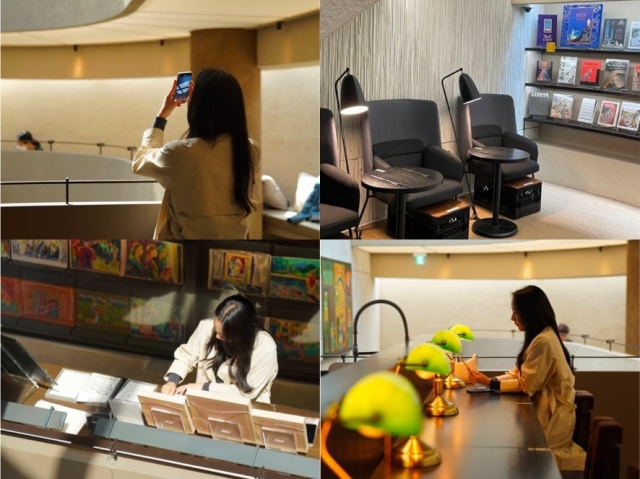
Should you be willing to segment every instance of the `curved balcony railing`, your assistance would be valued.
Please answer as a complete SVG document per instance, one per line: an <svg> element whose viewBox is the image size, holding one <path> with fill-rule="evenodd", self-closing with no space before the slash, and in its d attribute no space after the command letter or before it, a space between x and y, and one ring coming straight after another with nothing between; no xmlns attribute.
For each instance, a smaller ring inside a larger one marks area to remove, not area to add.
<svg viewBox="0 0 640 479"><path fill-rule="evenodd" d="M87 146L94 147L98 147L98 154L101 155L103 154L103 148L111 148L128 150L130 153L130 159L133 160L133 156L135 151L140 147L136 146L131 146L113 145L102 142L93 143L83 142L73 142L65 141L49 140L44 141L39 142L43 148L45 143L49 145L49 150L47 151L54 152L53 148L54 144L61 145ZM11 143L15 144L17 140L13 139L14 140L0 140L3 144L7 143Z"/></svg>

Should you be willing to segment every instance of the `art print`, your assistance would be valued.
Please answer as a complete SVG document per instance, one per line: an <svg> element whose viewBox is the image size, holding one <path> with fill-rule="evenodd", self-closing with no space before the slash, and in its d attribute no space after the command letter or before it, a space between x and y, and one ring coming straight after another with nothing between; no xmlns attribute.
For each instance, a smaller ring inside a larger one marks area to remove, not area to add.
<svg viewBox="0 0 640 479"><path fill-rule="evenodd" d="M598 48L600 39L600 30L603 10L601 4L578 4L574 5L564 5L563 10L561 41L559 46L564 47L587 48Z"/></svg>
<svg viewBox="0 0 640 479"><path fill-rule="evenodd" d="M130 321L130 336L156 340L175 342L183 342L185 339L185 327L186 323L185 308L180 305L164 301L157 298L148 299L136 298L131 298Z"/></svg>
<svg viewBox="0 0 640 479"><path fill-rule="evenodd" d="M301 301L315 303L319 303L320 289L319 279L320 275L320 264L319 260L314 259L283 257L277 257L273 256L271 260L271 274L269 286L269 297Z"/></svg>
<svg viewBox="0 0 640 479"><path fill-rule="evenodd" d="M322 272L321 278L322 288L322 334L323 354L340 354L350 351L353 346L353 322L351 265L347 263L321 258Z"/></svg>
<svg viewBox="0 0 640 479"><path fill-rule="evenodd" d="M271 263L271 256L267 254L235 250L226 250L210 249L209 254L209 271L208 288L215 290L232 291L243 294L266 297L268 292Z"/></svg>
<svg viewBox="0 0 640 479"><path fill-rule="evenodd" d="M105 273L113 275L124 276L125 263L126 257L126 240L106 240L102 239L94 240L86 240L74 239L69 241L69 246L70 268L86 271Z"/></svg>
<svg viewBox="0 0 640 479"><path fill-rule="evenodd" d="M628 46L629 49L640 49L640 21L633 21L631 24Z"/></svg>
<svg viewBox="0 0 640 479"><path fill-rule="evenodd" d="M23 317L69 326L73 326L75 322L75 311L74 288L56 286L47 284L27 281L22 281L24 309Z"/></svg>
<svg viewBox="0 0 640 479"><path fill-rule="evenodd" d="M0 243L0 258L7 259L11 258L11 244L10 240L1 240Z"/></svg>
<svg viewBox="0 0 640 479"><path fill-rule="evenodd" d="M11 240L11 256L13 260L63 268L67 268L68 264L68 247L67 240L60 240L41 239L37 240Z"/></svg>
<svg viewBox="0 0 640 479"><path fill-rule="evenodd" d="M129 318L130 302L128 297L112 295L90 291L80 290L76 290L76 325L91 328L128 334L129 332Z"/></svg>
<svg viewBox="0 0 640 479"><path fill-rule="evenodd" d="M317 324L272 318L267 318L265 322L265 328L274 339L276 343L277 347L278 356L288 359L309 362L319 362L319 329Z"/></svg>
<svg viewBox="0 0 640 479"><path fill-rule="evenodd" d="M0 280L1 286L1 311L3 315L17 316L18 317L22 316L23 309L22 288L20 279L2 276Z"/></svg>
<svg viewBox="0 0 640 479"><path fill-rule="evenodd" d="M640 103L623 102L620 108L619 118L617 124L618 128L635 132L638 131L638 127L640 122Z"/></svg>
<svg viewBox="0 0 640 479"><path fill-rule="evenodd" d="M183 259L182 244L157 240L127 240L126 251L126 255L125 276L127 277L174 284L182 284L183 280Z"/></svg>
<svg viewBox="0 0 640 479"><path fill-rule="evenodd" d="M599 118L597 123L602 126L608 127L612 127L616 125L616 121L620 104L618 102L602 101Z"/></svg>

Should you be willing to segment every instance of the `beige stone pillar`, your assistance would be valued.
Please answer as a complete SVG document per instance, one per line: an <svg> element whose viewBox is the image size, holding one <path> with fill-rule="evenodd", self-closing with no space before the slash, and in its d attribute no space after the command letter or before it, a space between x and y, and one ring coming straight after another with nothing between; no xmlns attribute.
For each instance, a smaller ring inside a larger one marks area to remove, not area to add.
<svg viewBox="0 0 640 479"><path fill-rule="evenodd" d="M243 91L247 116L249 136L261 144L261 123L260 72L257 66L257 35L255 30L233 29L194 30L191 34L191 69L195 79L201 70L207 68L221 68L229 72L237 78ZM256 180L260 200L259 209L250 217L250 235L252 239L262 238L262 224L261 168L259 168Z"/></svg>
<svg viewBox="0 0 640 479"><path fill-rule="evenodd" d="M627 248L627 283L626 336L625 344L630 345L625 349L628 354L638 355L640 352L637 348L640 344L640 303L639 299L640 293L640 240L629 240Z"/></svg>

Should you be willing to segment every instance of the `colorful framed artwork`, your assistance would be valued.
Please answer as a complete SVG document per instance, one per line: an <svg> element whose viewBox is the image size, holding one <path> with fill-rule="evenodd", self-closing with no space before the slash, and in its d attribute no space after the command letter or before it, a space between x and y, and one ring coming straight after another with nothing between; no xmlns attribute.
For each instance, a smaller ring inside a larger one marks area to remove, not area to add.
<svg viewBox="0 0 640 479"><path fill-rule="evenodd" d="M222 250L210 249L209 254L209 273L208 288L214 290L234 291L245 294L263 297L267 296L271 263L271 256L267 254L235 250Z"/></svg>
<svg viewBox="0 0 640 479"><path fill-rule="evenodd" d="M285 320L267 317L265 323L265 328L274 339L277 346L278 355L284 358L289 359L310 362L319 362L319 329L317 324L297 321Z"/></svg>
<svg viewBox="0 0 640 479"><path fill-rule="evenodd" d="M80 326L97 329L116 332L120 333L129 334L129 320L130 302L128 297L112 295L90 291L82 290L76 290L76 326Z"/></svg>
<svg viewBox="0 0 640 479"><path fill-rule="evenodd" d="M174 284L182 284L183 280L183 274L182 267L183 263L182 244L157 240L126 240L126 253L125 276L131 278L142 279Z"/></svg>
<svg viewBox="0 0 640 479"><path fill-rule="evenodd" d="M322 275L321 273L322 295L322 336L323 354L341 354L352 350L353 344L352 280L350 264L325 258L321 258Z"/></svg>
<svg viewBox="0 0 640 479"><path fill-rule="evenodd" d="M22 288L20 279L3 276L0 278L1 288L1 311L3 315L17 316L18 317L22 316L23 308Z"/></svg>
<svg viewBox="0 0 640 479"><path fill-rule="evenodd" d="M105 273L113 275L124 276L124 272L126 257L126 240L87 240L73 239L69 241L69 258L70 268L85 271Z"/></svg>
<svg viewBox="0 0 640 479"><path fill-rule="evenodd" d="M10 259L11 255L11 245L10 240L1 240L0 243L0 258L5 259Z"/></svg>
<svg viewBox="0 0 640 479"><path fill-rule="evenodd" d="M186 324L185 309L183 306L163 301L157 298L153 298L149 300L140 298L131 298L130 321L130 336L158 340L176 342L184 342L185 338L185 328Z"/></svg>
<svg viewBox="0 0 640 479"><path fill-rule="evenodd" d="M603 10L602 4L575 4L571 5L564 5L563 9L561 38L560 43L560 47L577 48L598 48L600 40L600 32Z"/></svg>
<svg viewBox="0 0 640 479"><path fill-rule="evenodd" d="M68 268L68 247L67 240L56 240L40 239L38 240L11 240L11 256L13 260L64 268Z"/></svg>
<svg viewBox="0 0 640 479"><path fill-rule="evenodd" d="M284 257L277 257L273 256L271 260L271 273L269 287L269 297L301 301L313 303L319 303L320 289L319 279L320 273L320 261L315 259Z"/></svg>
<svg viewBox="0 0 640 479"><path fill-rule="evenodd" d="M74 289L69 287L63 287L28 281L22 281L23 302L24 306L23 317L69 326L73 326L75 322L75 312Z"/></svg>

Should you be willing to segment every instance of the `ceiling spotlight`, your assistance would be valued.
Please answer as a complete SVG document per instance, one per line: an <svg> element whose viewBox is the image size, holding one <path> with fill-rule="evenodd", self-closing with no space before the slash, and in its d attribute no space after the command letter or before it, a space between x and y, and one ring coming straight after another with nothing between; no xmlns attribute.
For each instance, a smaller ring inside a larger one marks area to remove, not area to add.
<svg viewBox="0 0 640 479"><path fill-rule="evenodd" d="M414 261L416 265L425 265L426 261L426 254L424 253L415 253L413 254L414 258Z"/></svg>

